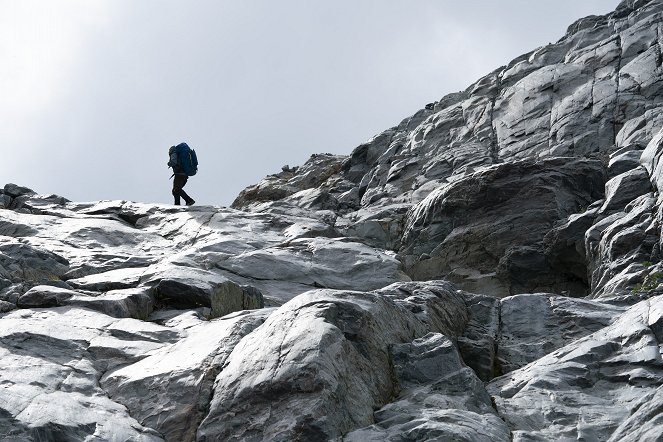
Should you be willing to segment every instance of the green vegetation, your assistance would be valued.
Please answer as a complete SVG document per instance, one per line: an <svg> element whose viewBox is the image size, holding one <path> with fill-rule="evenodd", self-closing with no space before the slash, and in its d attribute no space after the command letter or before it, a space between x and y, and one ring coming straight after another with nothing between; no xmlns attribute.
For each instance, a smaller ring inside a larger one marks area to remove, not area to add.
<svg viewBox="0 0 663 442"><path fill-rule="evenodd" d="M659 271L658 272L654 272L648 275L644 278L643 282L635 285L632 290L634 292L646 292L654 289L658 287L661 282L663 282L663 272Z"/></svg>

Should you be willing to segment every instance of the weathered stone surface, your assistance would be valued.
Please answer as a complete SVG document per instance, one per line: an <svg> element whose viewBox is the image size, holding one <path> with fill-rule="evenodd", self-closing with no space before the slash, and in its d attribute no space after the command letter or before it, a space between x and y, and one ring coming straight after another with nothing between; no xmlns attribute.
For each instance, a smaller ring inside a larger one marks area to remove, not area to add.
<svg viewBox="0 0 663 442"><path fill-rule="evenodd" d="M538 359L575 340L588 335L607 326L616 317L624 311L625 307L580 299L576 299L548 294L524 294L498 299L487 296L463 293L469 313L469 322L463 333L458 339L458 347L464 362L473 369L479 378L484 381L489 381L494 377L510 372Z"/></svg>
<svg viewBox="0 0 663 442"><path fill-rule="evenodd" d="M464 363L473 369L477 376L483 381L488 381L497 375L499 368L497 362L497 343L500 330L500 315L501 301L495 297L465 293L464 296L469 316L469 321L462 335L458 337L457 344Z"/></svg>
<svg viewBox="0 0 663 442"><path fill-rule="evenodd" d="M342 289L373 290L398 281L406 281L411 279L402 272L400 263L393 254L387 253L344 238L334 239L318 237L296 239L280 245L239 254L214 263L216 266L233 274L255 280L286 281L311 287L321 287Z"/></svg>
<svg viewBox="0 0 663 442"><path fill-rule="evenodd" d="M4 313L8 312L17 308L15 304L5 301L0 300L0 313Z"/></svg>
<svg viewBox="0 0 663 442"><path fill-rule="evenodd" d="M59 282L69 268L69 262L62 256L40 247L34 247L30 245L6 236L0 236L0 277L13 283L20 283L25 288L23 292L36 285Z"/></svg>
<svg viewBox="0 0 663 442"><path fill-rule="evenodd" d="M623 152L618 151L611 155L608 165L608 171L610 178L614 177L623 173L627 172L640 166L640 159L642 155L642 150L635 150L626 148L629 149Z"/></svg>
<svg viewBox="0 0 663 442"><path fill-rule="evenodd" d="M0 209L7 209L11 207L12 198L8 195L4 194L0 194Z"/></svg>
<svg viewBox="0 0 663 442"><path fill-rule="evenodd" d="M216 287L211 295L211 318L222 317L226 315L237 311L259 309L264 308L264 300L262 294L259 290L249 286L241 286L229 281L216 285Z"/></svg>
<svg viewBox="0 0 663 442"><path fill-rule="evenodd" d="M342 162L347 157L336 155L326 154L314 155L302 166L294 169L284 166L281 173L269 176L260 183L243 190L232 204L233 208L246 208L264 202L282 199L299 193L299 196L294 196L289 199L302 207L326 209L330 205L335 208L338 202L329 200L329 194L323 195L320 190L315 189L340 170ZM314 193L303 193L310 190Z"/></svg>
<svg viewBox="0 0 663 442"><path fill-rule="evenodd" d="M522 55L461 91L445 96L356 148L349 156L317 154L300 167L288 167L242 192L233 205L243 210L209 206L181 207L120 201L73 203L58 195L38 195L27 188L8 184L0 192L0 219L0 439L7 440L535 440L658 440L661 433L663 266L661 262L662 224L663 69L661 65L662 0L626 0L611 14L578 19L559 41ZM413 282L409 279L449 278L470 294L445 281Z"/></svg>
<svg viewBox="0 0 663 442"><path fill-rule="evenodd" d="M300 295L274 312L261 327L241 341L230 356L226 366L217 379L210 411L198 431L198 440L232 439L283 440L303 439L322 440L339 437L349 430L370 424L374 409L386 405L396 388L390 375L389 345L406 342L432 331L414 312L418 311L434 317L436 309L426 305L446 304L443 308L455 310L450 319L455 322L445 323L446 330L462 328L465 315L465 304L460 297L445 286L438 288L432 285L428 296L404 293L398 303L389 297L368 293L319 290Z"/></svg>
<svg viewBox="0 0 663 442"><path fill-rule="evenodd" d="M609 442L613 442L622 441L626 442L647 441L654 441L661 438L661 431L663 428L663 416L660 411L663 404L663 386L658 388L655 392L646 394L634 407L635 412L619 426L609 439Z"/></svg>
<svg viewBox="0 0 663 442"><path fill-rule="evenodd" d="M617 176L608 181L605 186L606 191L604 204L600 209L600 213L610 213L616 211L623 210L627 204L635 199L652 191L652 186L646 170L642 167L632 169Z"/></svg>
<svg viewBox="0 0 663 442"><path fill-rule="evenodd" d="M342 440L350 442L412 440L470 440L511 441L509 430L492 407L491 399L475 373L464 365L453 343L444 335L431 333L410 343L393 345L392 352L395 374L402 389L396 400L375 413L375 425L348 433Z"/></svg>
<svg viewBox="0 0 663 442"><path fill-rule="evenodd" d="M9 183L4 186L3 190L3 194L8 195L13 198L15 198L26 195L30 196L37 194L33 190L26 187L24 187L11 183Z"/></svg>
<svg viewBox="0 0 663 442"><path fill-rule="evenodd" d="M131 318L145 320L150 315L154 308L154 300L149 289L143 288L132 289L112 290L96 296L87 295L83 296L77 295L65 301L66 305L77 306L100 312L112 317L119 318Z"/></svg>
<svg viewBox="0 0 663 442"><path fill-rule="evenodd" d="M588 271L591 279L592 297L607 297L630 292L648 275L658 273L658 268L652 267L652 263L659 261L659 239L653 213L656 203L653 194L646 194L634 200L625 207L623 212L618 212L595 223L585 234L585 246L588 264Z"/></svg>
<svg viewBox="0 0 663 442"><path fill-rule="evenodd" d="M547 294L525 294L502 299L500 303L500 325L496 345L498 370L502 373L508 373L541 358L566 344L588 335L609 325L613 319L623 312L623 308L587 300L575 299Z"/></svg>
<svg viewBox="0 0 663 442"><path fill-rule="evenodd" d="M42 307L54 307L66 305L66 301L77 294L75 291L60 288L51 286L36 286L29 290L18 299L17 306L21 308Z"/></svg>
<svg viewBox="0 0 663 442"><path fill-rule="evenodd" d="M421 203L413 208L408 216L402 248L399 253L405 260L408 273L415 279L450 279L466 290L500 296L543 289L573 290L577 284L557 272L546 261L543 248L543 239L556 222L585 207L602 196L604 179L603 167L599 162L583 160L571 161L558 159L534 163L528 162L508 163L478 172L432 193Z"/></svg>
<svg viewBox="0 0 663 442"><path fill-rule="evenodd" d="M142 426L128 414L126 408L110 399L100 387L98 379L109 366L130 362L145 357L146 352L165 345L169 339L163 333L166 329L138 321L132 322L130 327L119 324L117 320L96 312L69 307L60 307L51 309L19 310L4 314L0 320L0 359L0 377L3 386L0 390L0 436L6 440L81 440L92 437L112 441L134 440L139 441L157 441L162 439L158 433Z"/></svg>
<svg viewBox="0 0 663 442"><path fill-rule="evenodd" d="M133 417L146 427L153 428L165 436L167 441L194 441L197 427L205 415L207 406L212 396L214 380L223 367L226 360L239 341L262 323L271 312L264 310L253 313L238 315L200 324L187 329L187 337L174 344L157 350L147 357L133 364L108 373L100 382L113 400L126 406Z"/></svg>
<svg viewBox="0 0 663 442"><path fill-rule="evenodd" d="M488 385L488 392L494 396L498 412L504 418L512 432L514 440L558 440L562 439L621 440L618 436L633 439L638 433L625 434L628 427L647 413L648 405L657 400L655 394L663 382L663 366L660 347L663 327L663 296L640 302L607 327L568 345L516 371L495 380ZM643 432L661 431L661 427L652 422Z"/></svg>

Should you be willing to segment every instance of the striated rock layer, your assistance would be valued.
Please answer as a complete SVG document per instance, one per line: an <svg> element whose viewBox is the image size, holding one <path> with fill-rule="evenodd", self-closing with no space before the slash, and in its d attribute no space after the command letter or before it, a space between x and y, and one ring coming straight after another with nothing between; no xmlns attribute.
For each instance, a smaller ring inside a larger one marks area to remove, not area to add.
<svg viewBox="0 0 663 442"><path fill-rule="evenodd" d="M660 261L663 208L663 77L661 47L663 0L626 0L611 14L580 19L559 42L537 49L494 71L463 91L446 96L356 148L349 156L319 154L300 167L283 166L282 171L243 191L230 208L167 206L118 201L78 203L9 183L0 190L0 439L10 441L481 441L570 440L625 441L661 440L663 421L663 266Z"/></svg>

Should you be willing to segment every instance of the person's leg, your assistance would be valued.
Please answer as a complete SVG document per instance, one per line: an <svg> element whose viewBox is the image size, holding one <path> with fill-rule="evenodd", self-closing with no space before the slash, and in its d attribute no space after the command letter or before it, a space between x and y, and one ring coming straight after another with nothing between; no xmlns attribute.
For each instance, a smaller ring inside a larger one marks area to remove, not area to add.
<svg viewBox="0 0 663 442"><path fill-rule="evenodd" d="M185 201L187 206L194 204L196 202L183 190L181 190L180 194Z"/></svg>
<svg viewBox="0 0 663 442"><path fill-rule="evenodd" d="M174 205L180 205L180 197L186 195L183 190L183 188L187 181L188 177L184 175L177 174L174 176L172 194L174 197ZM184 196L186 202L188 197L189 196Z"/></svg>

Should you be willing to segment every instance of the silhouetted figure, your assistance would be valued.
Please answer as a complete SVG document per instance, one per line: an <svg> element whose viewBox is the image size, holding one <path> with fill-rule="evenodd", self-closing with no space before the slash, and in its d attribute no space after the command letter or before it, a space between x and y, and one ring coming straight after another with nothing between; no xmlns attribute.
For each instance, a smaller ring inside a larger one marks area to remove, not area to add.
<svg viewBox="0 0 663 442"><path fill-rule="evenodd" d="M169 148L169 157L168 166L172 168L174 177L172 193L174 197L174 204L179 206L183 197L187 206L193 205L195 202L183 189L188 180L188 177L196 174L198 162L195 150L191 149L186 143L181 143L177 145Z"/></svg>

